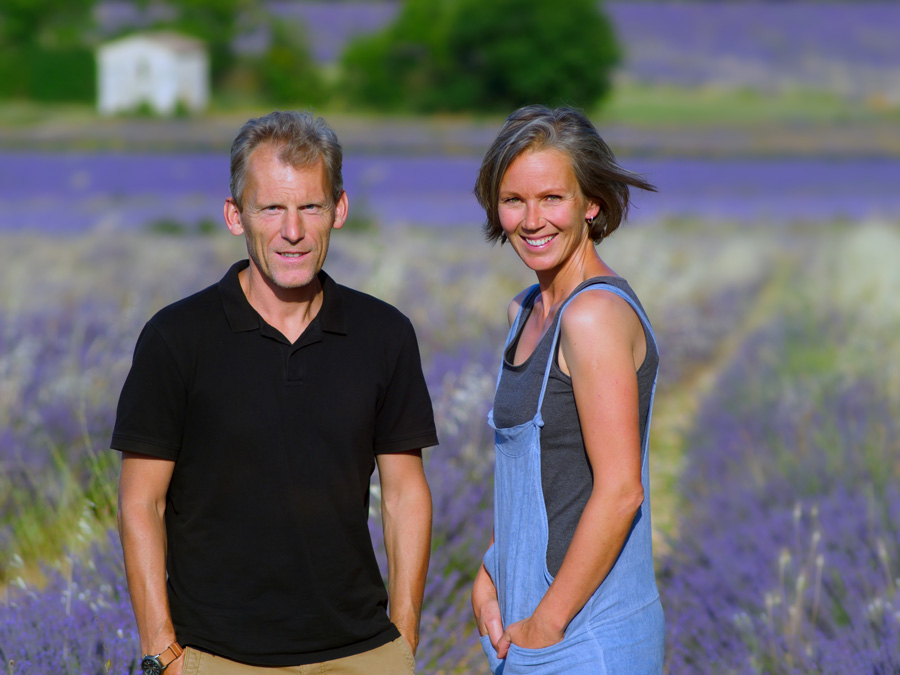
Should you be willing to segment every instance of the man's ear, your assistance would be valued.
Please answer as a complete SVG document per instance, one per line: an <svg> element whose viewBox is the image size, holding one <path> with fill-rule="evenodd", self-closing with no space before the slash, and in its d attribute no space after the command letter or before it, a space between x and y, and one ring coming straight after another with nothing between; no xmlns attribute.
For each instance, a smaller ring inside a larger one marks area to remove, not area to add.
<svg viewBox="0 0 900 675"><path fill-rule="evenodd" d="M342 227L346 221L349 213L349 202L346 191L343 191L339 199L335 205L335 218L333 226L336 230Z"/></svg>
<svg viewBox="0 0 900 675"><path fill-rule="evenodd" d="M224 208L224 216L226 224L230 232L236 236L240 236L244 234L244 230L242 222L242 215L240 210L232 198L228 197L225 201Z"/></svg>

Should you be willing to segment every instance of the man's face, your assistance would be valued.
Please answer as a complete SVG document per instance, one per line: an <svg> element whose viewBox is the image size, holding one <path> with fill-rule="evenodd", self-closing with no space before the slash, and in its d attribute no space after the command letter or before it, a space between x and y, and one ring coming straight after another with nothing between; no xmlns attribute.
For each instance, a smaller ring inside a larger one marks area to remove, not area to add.
<svg viewBox="0 0 900 675"><path fill-rule="evenodd" d="M243 210L239 211L232 199L226 200L225 217L232 234L245 236L251 264L251 275L258 276L269 288L286 290L303 288L311 283L323 266L327 253L331 229L342 227L347 215L347 198L344 192L336 205L331 199L331 190L324 162L321 158L310 165L295 167L278 160L278 147L266 142L255 149L247 162L247 179L243 197Z"/></svg>

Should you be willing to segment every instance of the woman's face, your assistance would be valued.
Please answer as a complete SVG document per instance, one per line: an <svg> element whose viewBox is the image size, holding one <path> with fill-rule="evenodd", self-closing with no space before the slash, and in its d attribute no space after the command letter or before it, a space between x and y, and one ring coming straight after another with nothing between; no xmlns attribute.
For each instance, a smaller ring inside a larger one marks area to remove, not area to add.
<svg viewBox="0 0 900 675"><path fill-rule="evenodd" d="M498 211L502 229L516 252L527 266L537 272L559 270L588 248L593 249L586 220L598 215L599 207L586 199L579 186L567 154L556 149L548 148L521 153L510 165L500 183Z"/></svg>

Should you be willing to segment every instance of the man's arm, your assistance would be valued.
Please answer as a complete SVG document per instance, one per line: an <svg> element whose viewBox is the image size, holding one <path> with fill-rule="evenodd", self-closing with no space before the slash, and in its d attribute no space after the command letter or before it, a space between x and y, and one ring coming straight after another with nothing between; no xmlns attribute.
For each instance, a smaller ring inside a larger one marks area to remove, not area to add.
<svg viewBox="0 0 900 675"><path fill-rule="evenodd" d="M167 492L174 468L174 461L127 452L123 452L118 499L118 525L123 548L127 581L133 609L138 626L142 654L159 654L177 639L171 618L166 589L166 556L167 544L164 517ZM180 657L166 669L167 675L180 675L184 657Z"/></svg>
<svg viewBox="0 0 900 675"><path fill-rule="evenodd" d="M421 450L399 453L387 453L377 455L381 486L383 527L388 566L389 613L392 620L415 653L418 643L420 618L430 551L432 512L431 493L424 474Z"/></svg>

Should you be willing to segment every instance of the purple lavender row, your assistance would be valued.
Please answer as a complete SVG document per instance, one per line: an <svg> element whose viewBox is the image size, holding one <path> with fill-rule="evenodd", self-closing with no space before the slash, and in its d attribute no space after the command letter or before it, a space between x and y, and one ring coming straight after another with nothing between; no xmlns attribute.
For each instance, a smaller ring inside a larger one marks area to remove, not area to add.
<svg viewBox="0 0 900 675"><path fill-rule="evenodd" d="M65 565L66 571L46 570L49 581L39 592L13 580L5 590L0 606L0 658L6 671L12 675L45 675L49 673L132 675L138 673L140 648L125 581L117 535L111 533L107 539L94 545L87 563L74 555Z"/></svg>
<svg viewBox="0 0 900 675"><path fill-rule="evenodd" d="M693 3L606 3L626 51L624 76L641 82L688 85L719 84L767 89L800 86L829 90L858 96L895 91L899 75L895 67L900 59L900 45L892 36L894 26L900 24L900 7L884 2L825 3L805 2L776 3L751 1L736 3L697 2Z"/></svg>
<svg viewBox="0 0 900 675"><path fill-rule="evenodd" d="M95 476L98 453L104 452L112 426L114 411L110 392L120 387L129 366L130 344L134 339L135 332L118 323L119 313L112 307L85 302L60 312L29 314L11 318L0 314L0 352L3 356L4 386L0 424L0 461L2 477L10 489L0 491L0 541L11 538L9 520L26 508L42 508L51 511L62 507L73 495L87 488L94 479L115 483L114 474ZM0 547L0 575L5 575L10 547ZM109 469L111 462L104 460L100 463Z"/></svg>
<svg viewBox="0 0 900 675"><path fill-rule="evenodd" d="M661 565L660 585L667 614L668 672L803 673L897 672L900 664L900 605L895 591L900 571L900 552L896 535L900 510L896 456L900 433L882 383L865 379L851 382L830 375L828 363L834 355L821 345L822 332L836 338L846 327L837 319L809 323L810 317L781 317L749 339L701 411L688 443L689 456L681 487L687 503L671 554Z"/></svg>
<svg viewBox="0 0 900 675"><path fill-rule="evenodd" d="M166 218L190 226L201 221L220 223L228 172L217 155L0 154L0 199L5 205L0 217L0 231L31 231L58 234L79 234L93 230L135 230ZM672 218L695 218L751 224L755 222L781 223L843 219L900 218L900 160L876 159L815 160L809 159L754 160L640 159L632 160L630 167L646 176L661 189L658 194L635 195L631 219L637 223ZM405 224L428 227L458 226L477 227L484 219L471 191L479 159L471 157L383 157L354 157L345 162L345 180L351 199L351 212L382 225Z"/></svg>
<svg viewBox="0 0 900 675"><path fill-rule="evenodd" d="M691 303L664 307L659 316L654 318L654 329L665 352L660 368L659 386L662 391L670 387L678 387L695 371L713 359L716 350L727 336L738 328L760 290L762 279L755 279L743 284L712 288L707 295Z"/></svg>

